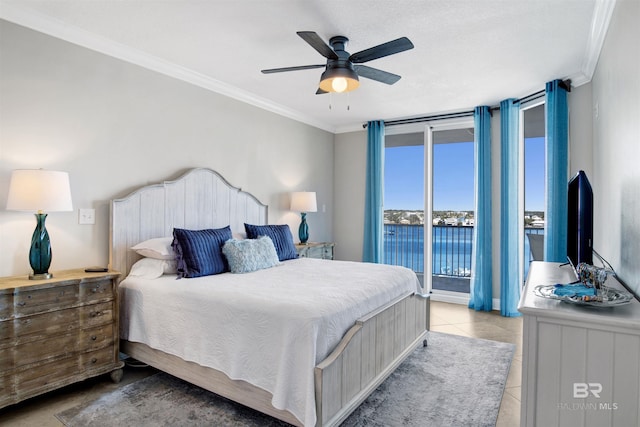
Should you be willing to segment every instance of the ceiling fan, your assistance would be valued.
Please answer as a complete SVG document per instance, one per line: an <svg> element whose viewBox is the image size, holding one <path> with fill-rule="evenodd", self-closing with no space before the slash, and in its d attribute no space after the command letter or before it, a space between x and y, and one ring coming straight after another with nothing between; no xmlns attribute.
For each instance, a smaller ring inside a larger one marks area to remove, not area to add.
<svg viewBox="0 0 640 427"><path fill-rule="evenodd" d="M326 67L320 79L319 88L315 94L322 94L330 92L349 92L359 87L359 76L391 85L397 82L401 76L360 64L408 50L415 47L407 37L402 37L350 55L345 49L349 38L342 36L332 37L328 43L332 46L327 45L319 35L312 31L301 31L296 33L323 56L328 59L326 64L298 66L261 70L265 74L321 68Z"/></svg>

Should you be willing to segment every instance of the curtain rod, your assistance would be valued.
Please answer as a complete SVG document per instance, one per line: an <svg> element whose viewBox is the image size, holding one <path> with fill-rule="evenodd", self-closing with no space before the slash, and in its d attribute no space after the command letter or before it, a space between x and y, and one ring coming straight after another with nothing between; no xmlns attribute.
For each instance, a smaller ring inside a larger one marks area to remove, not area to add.
<svg viewBox="0 0 640 427"><path fill-rule="evenodd" d="M449 113L418 117L403 119L384 121L385 126L391 126L395 125L415 123L432 121L473 116L475 111L471 110L455 113ZM518 99L514 102L519 103L530 101L541 97L545 95L546 90L541 90L539 91L528 95ZM567 79L560 82L559 86L569 92L571 92L571 80ZM490 107L489 109L491 113L496 110L500 110L500 105ZM367 128L367 123L363 123L363 128Z"/></svg>
<svg viewBox="0 0 640 427"><path fill-rule="evenodd" d="M427 116L403 119L392 120L388 121L384 121L385 126L390 126L402 124L431 121L434 120L440 120L454 118L466 117L473 116L474 111L465 111L463 112L442 114ZM368 124L364 124L363 127L366 128Z"/></svg>

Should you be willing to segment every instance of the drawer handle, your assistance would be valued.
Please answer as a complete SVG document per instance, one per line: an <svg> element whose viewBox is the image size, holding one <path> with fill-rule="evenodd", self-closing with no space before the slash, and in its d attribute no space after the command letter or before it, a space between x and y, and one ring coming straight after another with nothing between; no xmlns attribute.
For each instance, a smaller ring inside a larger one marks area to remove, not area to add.
<svg viewBox="0 0 640 427"><path fill-rule="evenodd" d="M92 291L94 293L96 293L100 291L100 287L98 286L97 286L93 288Z"/></svg>
<svg viewBox="0 0 640 427"><path fill-rule="evenodd" d="M102 315L103 313L102 311L98 311L98 312L93 311L89 313L91 318L97 317Z"/></svg>
<svg viewBox="0 0 640 427"><path fill-rule="evenodd" d="M98 338L94 335L92 337L91 335L91 340L94 341Z"/></svg>
<svg viewBox="0 0 640 427"><path fill-rule="evenodd" d="M97 362L97 358L92 358L91 361L91 363L95 364Z"/></svg>
<svg viewBox="0 0 640 427"><path fill-rule="evenodd" d="M26 306L26 302L21 302L17 303L18 306L22 307Z"/></svg>

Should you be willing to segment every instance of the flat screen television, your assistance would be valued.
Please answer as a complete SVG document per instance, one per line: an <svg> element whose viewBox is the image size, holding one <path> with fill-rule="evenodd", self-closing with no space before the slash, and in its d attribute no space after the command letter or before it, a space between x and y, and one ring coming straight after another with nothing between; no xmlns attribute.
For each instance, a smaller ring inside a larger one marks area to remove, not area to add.
<svg viewBox="0 0 640 427"><path fill-rule="evenodd" d="M580 170L569 182L568 187L568 216L567 239L567 256L574 269L581 262L593 265L593 192L589 181L584 171Z"/></svg>

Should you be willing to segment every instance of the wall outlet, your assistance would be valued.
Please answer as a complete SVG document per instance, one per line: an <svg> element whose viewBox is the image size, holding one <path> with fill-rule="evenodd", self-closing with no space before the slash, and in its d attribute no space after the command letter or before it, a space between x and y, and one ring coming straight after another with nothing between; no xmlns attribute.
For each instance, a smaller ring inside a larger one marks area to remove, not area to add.
<svg viewBox="0 0 640 427"><path fill-rule="evenodd" d="M79 209L79 224L85 225L91 225L95 224L95 209Z"/></svg>

